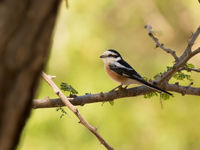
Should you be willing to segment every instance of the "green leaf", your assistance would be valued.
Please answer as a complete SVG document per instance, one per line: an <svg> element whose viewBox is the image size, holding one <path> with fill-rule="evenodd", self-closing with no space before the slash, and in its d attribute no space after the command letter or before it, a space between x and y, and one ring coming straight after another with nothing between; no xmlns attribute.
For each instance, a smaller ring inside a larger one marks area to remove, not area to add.
<svg viewBox="0 0 200 150"><path fill-rule="evenodd" d="M70 94L74 94L74 95L79 93L77 92L79 91L77 91L70 85L64 82L63 82L60 84L61 90L70 92Z"/></svg>
<svg viewBox="0 0 200 150"><path fill-rule="evenodd" d="M109 101L110 105L113 106L114 106L114 101Z"/></svg>
<svg viewBox="0 0 200 150"><path fill-rule="evenodd" d="M143 79L146 81L148 81L148 78L144 76Z"/></svg>
<svg viewBox="0 0 200 150"><path fill-rule="evenodd" d="M146 94L145 93L144 98L152 98L154 96L158 96L158 93L157 92L153 92L151 93Z"/></svg>
<svg viewBox="0 0 200 150"><path fill-rule="evenodd" d="M163 93L160 93L161 98L164 100L168 100L170 97L171 96L167 94L162 92Z"/></svg>
<svg viewBox="0 0 200 150"><path fill-rule="evenodd" d="M182 72L178 72L174 74L173 77L178 80L182 80L186 79L190 81L193 81L190 75L186 74Z"/></svg>
<svg viewBox="0 0 200 150"><path fill-rule="evenodd" d="M60 119L66 115L67 113L62 107L58 107L57 109L56 107L56 111L60 111L61 112Z"/></svg>
<svg viewBox="0 0 200 150"><path fill-rule="evenodd" d="M173 68L171 66L167 66L167 71L171 69Z"/></svg>
<svg viewBox="0 0 200 150"><path fill-rule="evenodd" d="M187 68L195 69L194 68L196 67L192 64L186 64Z"/></svg>
<svg viewBox="0 0 200 150"><path fill-rule="evenodd" d="M161 76L162 73L161 72L155 75L154 76L153 78L155 79L160 76Z"/></svg>

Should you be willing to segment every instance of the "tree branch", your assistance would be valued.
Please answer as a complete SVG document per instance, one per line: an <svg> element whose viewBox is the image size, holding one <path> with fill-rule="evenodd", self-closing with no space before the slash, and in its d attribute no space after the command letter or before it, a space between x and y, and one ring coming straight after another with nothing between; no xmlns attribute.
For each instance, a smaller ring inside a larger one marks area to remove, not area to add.
<svg viewBox="0 0 200 150"><path fill-rule="evenodd" d="M171 91L178 92L176 93L181 93L183 95L187 95L185 94L189 95L193 95L200 96L200 88L191 87L191 84L190 84L187 86L181 86L177 84L169 84L167 85L167 89L169 89Z"/></svg>
<svg viewBox="0 0 200 150"><path fill-rule="evenodd" d="M191 39L188 44L185 50L181 56L178 60L173 66L172 68L165 72L158 78L157 78L155 82L158 84L164 83L165 81L165 85L167 83L174 74L175 73L182 67L186 64L188 60L200 52L200 48L197 49L192 52L191 53L189 49L191 49L195 41L199 35L200 33L200 25L192 36Z"/></svg>
<svg viewBox="0 0 200 150"><path fill-rule="evenodd" d="M88 104L100 102L105 102L112 101L116 99L127 97L134 97L150 93L154 91L154 90L144 86L140 86L138 87L130 88L126 90L110 91L112 92L94 94L90 94L74 97L76 98L69 98L70 102L74 105L78 105L82 106L86 104ZM183 95L184 92L184 94L200 96L200 88L197 88L185 86L180 86L177 84L168 84L166 85L165 86L165 90L172 91L179 93ZM34 100L33 103L32 107L35 109L40 108L45 108L58 107L65 106L59 98L55 99L51 99L47 98L44 99L38 100Z"/></svg>
<svg viewBox="0 0 200 150"><path fill-rule="evenodd" d="M158 39L158 38L155 37L155 35L153 35L152 30L152 26L150 24L146 24L145 27L147 30L148 34L153 40L156 44L156 48L159 47L166 52L169 53L174 57L176 63L179 59L177 56L175 51L169 48L164 47L164 44L160 43Z"/></svg>
<svg viewBox="0 0 200 150"><path fill-rule="evenodd" d="M50 76L48 75L43 72L42 71L42 76L45 81L51 86L53 90L60 98L63 104L65 105L77 116L80 121L80 123L84 126L91 132L95 135L100 142L102 144L109 150L114 150L100 135L97 131L97 128L94 127L89 124L79 112L77 108L69 102L69 100L61 91L52 80L52 79L56 77Z"/></svg>
<svg viewBox="0 0 200 150"><path fill-rule="evenodd" d="M200 67L199 69L191 68L184 67L180 69L180 71L183 70L185 70L189 72L193 71L196 72L200 72Z"/></svg>

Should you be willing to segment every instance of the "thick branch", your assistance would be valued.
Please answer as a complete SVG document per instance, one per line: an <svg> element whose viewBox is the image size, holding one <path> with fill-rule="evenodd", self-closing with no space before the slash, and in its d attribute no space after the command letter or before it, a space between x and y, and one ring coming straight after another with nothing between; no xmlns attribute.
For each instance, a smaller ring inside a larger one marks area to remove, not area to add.
<svg viewBox="0 0 200 150"><path fill-rule="evenodd" d="M69 99L72 104L75 105L80 105L82 106L86 104L101 102L112 101L116 99L127 97L133 97L143 95L155 91L144 86L140 86L140 87L131 88L126 90L122 90L114 91L106 93L91 94L80 96L74 97L76 98L71 98ZM195 95L200 96L200 88L197 88L185 86L180 86L176 84L168 84L165 86L165 90L173 91L182 94ZM55 99L52 99L46 98L45 99L39 100L35 100L33 101L33 105L32 107L36 109L37 108L49 108L54 107L65 106L59 98Z"/></svg>
<svg viewBox="0 0 200 150"><path fill-rule="evenodd" d="M64 105L65 105L77 116L80 121L81 124L85 126L88 130L94 134L100 142L102 144L109 150L114 150L100 135L97 131L97 129L89 124L79 112L77 108L69 102L69 100L61 91L52 80L52 76L50 76L46 74L43 72L42 71L42 76L45 81L51 86L54 91L60 98Z"/></svg>
<svg viewBox="0 0 200 150"><path fill-rule="evenodd" d="M140 87L131 88L126 90L110 91L112 92L94 94L89 94L81 96L78 96L74 98L71 98L69 99L72 104L75 105L80 105L82 106L89 103L104 102L108 101L112 101L115 99L117 99L125 97L132 97L141 95L149 93L155 90L153 90L144 86L140 86ZM32 108L39 108L54 107L63 106L63 104L60 99L52 99L46 98L42 100L35 100L34 99Z"/></svg>

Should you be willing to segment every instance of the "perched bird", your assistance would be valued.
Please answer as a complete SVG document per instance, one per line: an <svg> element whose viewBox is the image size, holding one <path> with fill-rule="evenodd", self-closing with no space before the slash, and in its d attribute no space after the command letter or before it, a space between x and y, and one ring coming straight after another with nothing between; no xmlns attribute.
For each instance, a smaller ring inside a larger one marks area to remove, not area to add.
<svg viewBox="0 0 200 150"><path fill-rule="evenodd" d="M172 94L154 85L149 83L142 78L130 65L126 62L116 50L110 49L106 51L99 57L103 59L104 65L104 67L107 73L111 78L112 79L117 82L121 85L115 88L122 87L122 85L126 85L126 87L125 87L126 89L128 85L133 84L142 84L150 88L154 89L158 91L163 92L169 95L173 95Z"/></svg>

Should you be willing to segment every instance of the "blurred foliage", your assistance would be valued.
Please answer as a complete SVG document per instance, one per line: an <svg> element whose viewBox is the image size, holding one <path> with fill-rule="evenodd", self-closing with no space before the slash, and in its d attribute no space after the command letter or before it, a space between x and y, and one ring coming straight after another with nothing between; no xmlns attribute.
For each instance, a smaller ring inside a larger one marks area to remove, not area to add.
<svg viewBox="0 0 200 150"><path fill-rule="evenodd" d="M87 0L85 1L69 1L69 9L67 9L64 0L60 7L60 11L56 26L52 45L52 49L48 64L46 68L47 73L58 76L54 80L58 85L63 81L65 81L79 92L79 94L105 92L110 90L118 85L107 77L104 71L102 61L98 58L106 49L111 48L117 49L136 70L143 76L151 79L156 74L165 70L166 66L173 66L173 58L169 55L158 48L156 50L155 45L147 34L144 25L150 22L156 35L165 46L177 50L178 56L182 53L192 32L199 26L200 6L197 0L184 0L180 1L176 0L168 0L164 1L158 0L103 0L99 1ZM200 146L200 132L199 128L200 120L200 101L198 96L184 96L174 93L174 97L167 101L163 102L165 110L161 110L160 106L159 97L155 96L150 99L145 99L141 96L121 99L115 101L114 107L107 103L102 106L101 103L92 104L79 107L79 110L92 125L97 127L101 135L117 150L131 150L135 149L140 150L197 150ZM19 145L17 150L103 150L105 149L89 131L79 124L77 119L69 110L61 120L53 107L52 109L41 109L33 110L30 118L25 128ZM47 96L52 98L56 97L51 88L42 80L36 98L43 98ZM194 81L194 86L200 86L199 74L191 72L191 77ZM189 63L193 64L199 69L200 57L196 55ZM178 82L181 85L187 85L191 82L186 80ZM199 40L195 43L194 48L199 46ZM177 80L173 79L169 82L173 83Z"/></svg>
<svg viewBox="0 0 200 150"><path fill-rule="evenodd" d="M63 109L65 108L59 107L55 109L57 110L56 111L60 112L59 111L61 112L60 119L66 115L68 113Z"/></svg>
<svg viewBox="0 0 200 150"><path fill-rule="evenodd" d="M167 94L162 92L163 93L156 92L152 92L154 93L149 93L144 95L144 98L152 98L154 96L161 96L159 97L163 100L169 100L171 96L171 98L174 97Z"/></svg>
<svg viewBox="0 0 200 150"><path fill-rule="evenodd" d="M192 82L193 80L190 75L187 74L183 72L176 72L173 76L174 78L178 80L182 80L186 79Z"/></svg>
<svg viewBox="0 0 200 150"><path fill-rule="evenodd" d="M78 91L76 90L70 85L64 82L61 82L60 87L60 89L64 91L67 91L71 94L75 94L73 95L78 94Z"/></svg>

